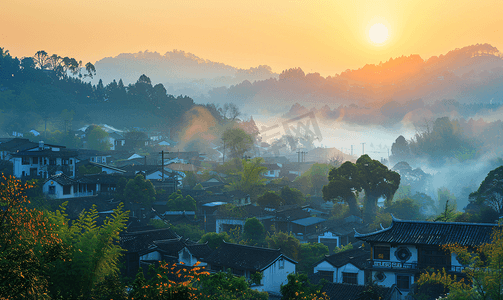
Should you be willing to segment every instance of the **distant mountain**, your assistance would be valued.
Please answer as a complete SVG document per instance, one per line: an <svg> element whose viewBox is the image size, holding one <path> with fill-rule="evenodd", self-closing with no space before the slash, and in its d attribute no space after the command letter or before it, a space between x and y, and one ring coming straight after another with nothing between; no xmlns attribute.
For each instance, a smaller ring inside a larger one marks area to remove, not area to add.
<svg viewBox="0 0 503 300"><path fill-rule="evenodd" d="M163 83L170 93L185 89L191 93L204 92L214 87L228 86L242 82L246 80L252 81L269 79L270 78L277 78L278 74L272 72L271 68L265 65L261 65L255 68L243 69L236 68L225 64L203 59L191 53L175 50L167 52L163 55L156 52L151 52L147 51L135 53L124 53L117 56L104 58L96 62L95 66L98 71L98 76L95 78L96 84L98 79L102 79L105 85L114 79L118 81L121 77L125 85L135 83L142 74L146 75L155 83Z"/></svg>

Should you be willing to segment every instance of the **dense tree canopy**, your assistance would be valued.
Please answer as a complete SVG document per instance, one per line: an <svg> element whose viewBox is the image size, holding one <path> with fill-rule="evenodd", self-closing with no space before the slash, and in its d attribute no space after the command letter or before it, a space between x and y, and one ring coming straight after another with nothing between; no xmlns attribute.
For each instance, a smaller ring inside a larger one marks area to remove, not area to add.
<svg viewBox="0 0 503 300"><path fill-rule="evenodd" d="M356 200L358 193L363 191L365 193L364 206L365 218L370 221L377 211L377 202L380 197L384 197L386 201L386 205L390 206L394 193L398 189L400 182L400 174L390 170L380 162L376 160L372 160L368 155L363 155L354 164L350 162L346 162L339 167L331 170L329 174L329 184L323 188L323 196L326 200L338 198L347 202L350 207L350 212L359 216Z"/></svg>
<svg viewBox="0 0 503 300"><path fill-rule="evenodd" d="M228 154L229 158L243 158L245 154L252 149L254 144L254 140L252 136L246 133L243 129L239 128L230 128L225 131L222 136L222 139L225 145L225 149L229 151Z"/></svg>
<svg viewBox="0 0 503 300"><path fill-rule="evenodd" d="M501 214L503 213L503 166L501 166L491 171L490 171L478 189L478 190L470 194L470 201L486 205L490 207L496 211Z"/></svg>

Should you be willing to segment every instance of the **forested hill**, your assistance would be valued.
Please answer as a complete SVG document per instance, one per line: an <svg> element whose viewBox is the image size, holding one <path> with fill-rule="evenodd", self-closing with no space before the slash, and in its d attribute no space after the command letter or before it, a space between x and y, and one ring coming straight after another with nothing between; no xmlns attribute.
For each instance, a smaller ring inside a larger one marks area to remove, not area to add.
<svg viewBox="0 0 503 300"><path fill-rule="evenodd" d="M89 81L99 70L94 70L94 66L88 63L84 67L73 58L63 58L40 51L33 57L27 57L19 59L10 54L6 49L0 47L0 124L1 134L16 132L26 132L32 129L43 128L47 122L50 130L65 130L89 123L105 123L122 128L127 127L148 127L163 130L180 124L183 114L194 106L193 100L189 97L168 95L162 84L153 84L147 76L143 75L134 83L125 86L120 78L105 86L100 82L96 85L92 85Z"/></svg>

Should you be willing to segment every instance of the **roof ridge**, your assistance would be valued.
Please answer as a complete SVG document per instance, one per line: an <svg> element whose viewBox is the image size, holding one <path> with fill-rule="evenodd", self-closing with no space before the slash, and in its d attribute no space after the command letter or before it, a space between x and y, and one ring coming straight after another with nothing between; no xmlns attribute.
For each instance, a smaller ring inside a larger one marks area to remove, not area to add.
<svg viewBox="0 0 503 300"><path fill-rule="evenodd" d="M225 244L230 245L234 245L242 247L253 248L263 250L277 251L281 252L281 250L279 247L278 249L268 248L256 246L246 245L241 244L231 243L224 241L223 241Z"/></svg>

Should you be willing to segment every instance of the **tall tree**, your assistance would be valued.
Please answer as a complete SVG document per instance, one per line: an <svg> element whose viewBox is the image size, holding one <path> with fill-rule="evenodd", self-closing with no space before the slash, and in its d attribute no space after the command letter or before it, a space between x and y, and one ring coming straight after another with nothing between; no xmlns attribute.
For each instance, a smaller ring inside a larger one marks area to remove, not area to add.
<svg viewBox="0 0 503 300"><path fill-rule="evenodd" d="M478 190L470 194L470 201L476 203L480 205L486 205L492 208L500 214L503 214L503 166L501 166L491 171L490 171L484 180L479 187Z"/></svg>
<svg viewBox="0 0 503 300"><path fill-rule="evenodd" d="M243 129L239 128L230 128L225 131L222 136L222 139L225 144L225 148L230 150L230 158L242 158L247 152L251 150L254 144L254 141L251 135L247 134Z"/></svg>
<svg viewBox="0 0 503 300"><path fill-rule="evenodd" d="M127 183L124 189L124 199L128 202L132 202L142 204L146 207L150 209L150 205L151 206L155 200L156 191L154 187L150 180L145 179L141 174L137 174L134 179L130 179Z"/></svg>

